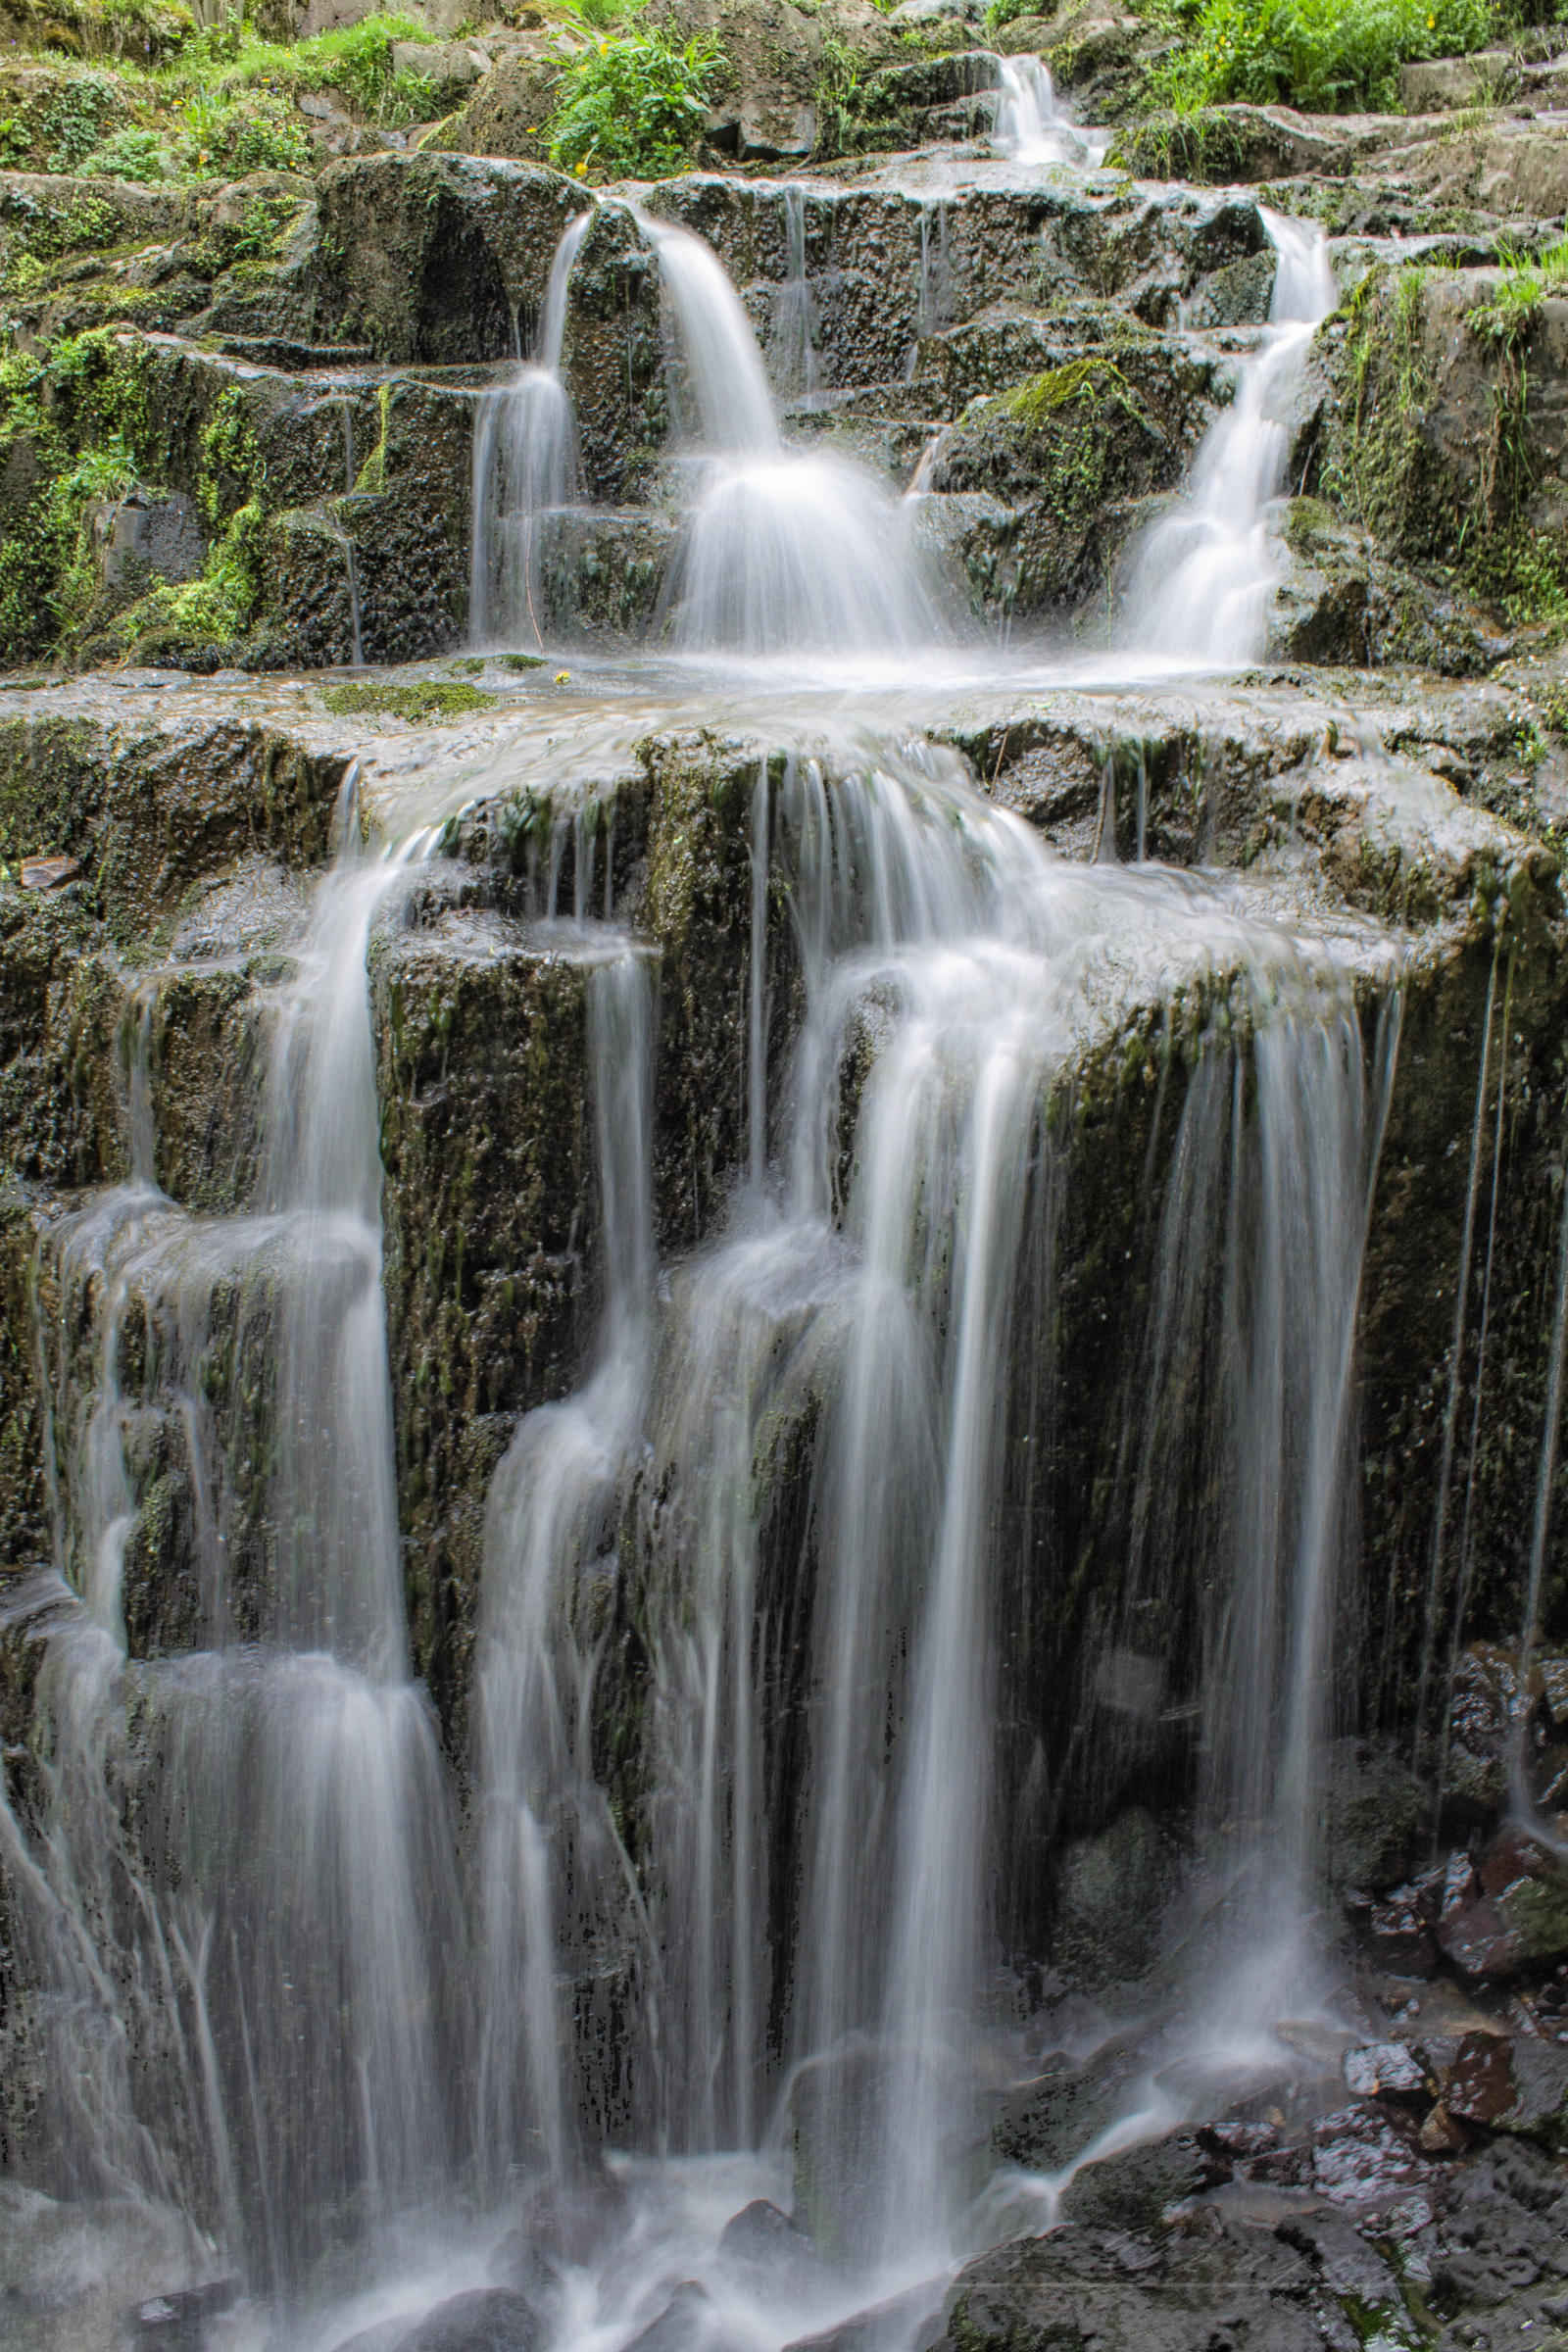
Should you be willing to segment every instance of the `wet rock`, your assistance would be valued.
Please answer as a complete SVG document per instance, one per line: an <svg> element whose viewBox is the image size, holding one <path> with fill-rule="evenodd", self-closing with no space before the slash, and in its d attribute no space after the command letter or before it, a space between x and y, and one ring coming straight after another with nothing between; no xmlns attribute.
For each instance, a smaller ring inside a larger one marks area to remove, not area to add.
<svg viewBox="0 0 1568 2352"><path fill-rule="evenodd" d="M508 2233L493 2253L488 2264L488 2276L496 2283L527 2297L541 2310L547 2309L560 2294L562 2285L561 2274L555 2262L539 2243L537 2230L524 2223Z"/></svg>
<svg viewBox="0 0 1568 2352"><path fill-rule="evenodd" d="M705 2288L698 2281L687 2281L679 2285L661 2314L633 2337L625 2352L705 2352L717 2333L717 2314Z"/></svg>
<svg viewBox="0 0 1568 2352"><path fill-rule="evenodd" d="M731 2218L720 2234L719 2255L746 2267L798 2270L815 2265L815 2251L809 2232L766 2199L756 2199Z"/></svg>
<svg viewBox="0 0 1568 2352"><path fill-rule="evenodd" d="M1459 1818L1480 1819L1497 1811L1508 1797L1508 1762L1515 1719L1527 1697L1514 1655L1499 1647L1477 1642L1462 1654L1455 1673L1450 1700L1445 1792L1446 1803Z"/></svg>
<svg viewBox="0 0 1568 2352"><path fill-rule="evenodd" d="M187 2223L166 2208L117 2201L58 2202L13 2180L0 2180L0 2339L14 2352L83 2352L83 2348L124 2342L127 2319L139 2336L138 2306L158 2301L177 2313L185 2282L201 2278L203 2268ZM145 2341L158 2342L149 2328Z"/></svg>
<svg viewBox="0 0 1568 2352"><path fill-rule="evenodd" d="M1322 2337L1311 2304L1318 2280L1311 2259L1268 2232L1206 2220L1193 2228L1177 2226L1152 2239L1073 2224L1049 2235L1001 2247L960 2271L948 2299L946 2342L964 2352L987 2352L1025 2343L1095 2346L1097 2352L1205 2352L1219 2343L1254 2343L1275 2352L1320 2352Z"/></svg>
<svg viewBox="0 0 1568 2352"><path fill-rule="evenodd" d="M1157 2229L1173 2207L1229 2178L1231 2168L1192 2132L1182 2132L1100 2159L1077 2170L1062 2192L1059 2210L1062 2221L1106 2229L1135 2231Z"/></svg>
<svg viewBox="0 0 1568 2352"><path fill-rule="evenodd" d="M1426 1975L1437 1965L1438 1951L1430 1923L1412 1889L1396 1889L1383 1901L1368 1905L1361 1917L1369 1952L1375 1963L1395 1975Z"/></svg>
<svg viewBox="0 0 1568 2352"><path fill-rule="evenodd" d="M1423 2110L1433 2101L1433 2086L1427 2069L1416 2052L1406 2043L1389 2042L1362 2046L1348 2053L1342 2066L1347 2087L1359 2098L1379 2098Z"/></svg>
<svg viewBox="0 0 1568 2352"><path fill-rule="evenodd" d="M370 943L372 1007L381 1107L388 1336L399 1413L402 1520L416 1655L449 1722L465 1688L488 1478L516 1415L569 1388L591 1184L591 1096L584 1065L589 960L514 920L461 902L470 886L460 872L430 870L423 880L439 896L411 928L394 911Z"/></svg>
<svg viewBox="0 0 1568 2352"><path fill-rule="evenodd" d="M581 193L565 175L535 165L490 158L479 161L431 153L417 156L377 155L345 159L322 173L318 192L322 256L321 323L342 340L368 340L384 360L469 363L510 357L514 348L514 318L520 316L524 347L531 338L555 248L566 220L583 206Z"/></svg>
<svg viewBox="0 0 1568 2352"><path fill-rule="evenodd" d="M1059 2169L1080 2153L1120 2111L1139 2065L1138 2051L1126 2043L1112 2043L1095 2054L1084 2066L1048 2073L1011 2095L993 2126L991 2144L997 2159L1042 2173Z"/></svg>
<svg viewBox="0 0 1568 2352"><path fill-rule="evenodd" d="M232 2307L240 2297L239 2279L228 2278L198 2286L174 2290L148 2298L137 2307L134 2320L134 2340L140 2352L204 2352L209 2322Z"/></svg>
<svg viewBox="0 0 1568 2352"><path fill-rule="evenodd" d="M1474 2033L1462 2036L1443 2086L1444 2106L1458 2121L1532 2141L1551 2153L1568 2153L1568 2045L1520 2035Z"/></svg>
<svg viewBox="0 0 1568 2352"><path fill-rule="evenodd" d="M529 2298L498 2287L470 2290L440 2304L403 2339L398 2352L538 2352L548 2330Z"/></svg>
<svg viewBox="0 0 1568 2352"><path fill-rule="evenodd" d="M1359 1886L1373 1893L1385 1893L1404 1881L1429 1842L1431 1802L1424 1785L1389 1750L1365 1741L1348 1740L1336 1743L1329 1760L1324 1824L1326 1864L1332 1881L1340 1886Z"/></svg>
<svg viewBox="0 0 1568 2352"><path fill-rule="evenodd" d="M830 2329L786 2346L784 2352L929 2352L929 2347L943 2339L943 2306L947 2288L946 2277L913 2288L857 2314Z"/></svg>
<svg viewBox="0 0 1568 2352"><path fill-rule="evenodd" d="M1052 1948L1057 1965L1074 1981L1101 1987L1127 1984L1146 1972L1157 1956L1165 1906L1177 1879L1178 1856L1169 1837L1144 1808L1130 1808L1098 1837L1071 1841L1062 1852L1057 1878L1058 1923Z"/></svg>

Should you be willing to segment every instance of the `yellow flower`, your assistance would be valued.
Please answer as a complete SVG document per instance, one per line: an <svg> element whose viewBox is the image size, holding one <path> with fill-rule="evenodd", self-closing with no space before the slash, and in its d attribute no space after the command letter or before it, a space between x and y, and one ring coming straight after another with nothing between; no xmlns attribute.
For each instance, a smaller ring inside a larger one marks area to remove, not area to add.
<svg viewBox="0 0 1568 2352"><path fill-rule="evenodd" d="M1435 29L1435 15L1429 15L1427 22L1428 29Z"/></svg>
<svg viewBox="0 0 1568 2352"><path fill-rule="evenodd" d="M585 176L587 172L587 166L585 161L579 161L575 167L575 172L578 176Z"/></svg>
<svg viewBox="0 0 1568 2352"><path fill-rule="evenodd" d="M603 56L608 54L609 43L605 37L601 36L598 43L599 53Z"/></svg>
<svg viewBox="0 0 1568 2352"><path fill-rule="evenodd" d="M569 683L571 673L567 670L563 670L555 674L555 683L562 684Z"/></svg>

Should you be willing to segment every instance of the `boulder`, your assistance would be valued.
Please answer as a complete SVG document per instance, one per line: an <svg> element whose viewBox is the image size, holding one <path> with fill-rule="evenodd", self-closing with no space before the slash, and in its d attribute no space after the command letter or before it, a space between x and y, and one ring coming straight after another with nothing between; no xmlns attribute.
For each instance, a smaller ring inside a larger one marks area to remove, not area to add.
<svg viewBox="0 0 1568 2352"><path fill-rule="evenodd" d="M1341 1887L1355 1886L1379 1895L1402 1884L1430 1842L1432 1806L1428 1790L1390 1749L1360 1740L1337 1742L1330 1756L1324 1821L1324 1857L1331 1882Z"/></svg>
<svg viewBox="0 0 1568 2352"><path fill-rule="evenodd" d="M1310 2258L1272 2236L1205 2219L1201 2225L1139 2238L1121 2230L1070 2224L1048 2236L1017 2241L985 2255L959 2273L949 2297L945 2342L959 2352L1002 2352L1020 2343L1071 2347L1094 2345L1096 2352L1205 2352L1217 2343L1254 2343L1275 2352L1321 2352L1322 2334L1307 2302L1317 2283Z"/></svg>
<svg viewBox="0 0 1568 2352"><path fill-rule="evenodd" d="M1443 2084L1443 2102L1448 2113L1466 2124L1531 2141L1552 2155L1568 2155L1568 2045L1530 2036L1476 2031L1461 2036Z"/></svg>

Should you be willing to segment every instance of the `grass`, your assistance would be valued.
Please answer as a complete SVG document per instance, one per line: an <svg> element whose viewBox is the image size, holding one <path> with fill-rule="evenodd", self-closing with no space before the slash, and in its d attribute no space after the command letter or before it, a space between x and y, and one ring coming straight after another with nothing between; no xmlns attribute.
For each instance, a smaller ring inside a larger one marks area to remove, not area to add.
<svg viewBox="0 0 1568 2352"><path fill-rule="evenodd" d="M1526 257L1499 241L1498 252L1504 273L1490 300L1467 313L1466 325L1486 341L1506 345L1517 343L1527 335L1545 297L1568 290L1568 234L1534 258Z"/></svg>
<svg viewBox="0 0 1568 2352"><path fill-rule="evenodd" d="M615 34L603 33L564 61L560 95L549 124L551 161L584 178L656 177L677 172L690 157L700 137L712 80L722 62L718 48L705 36L694 36L682 44L662 30L631 30Z"/></svg>

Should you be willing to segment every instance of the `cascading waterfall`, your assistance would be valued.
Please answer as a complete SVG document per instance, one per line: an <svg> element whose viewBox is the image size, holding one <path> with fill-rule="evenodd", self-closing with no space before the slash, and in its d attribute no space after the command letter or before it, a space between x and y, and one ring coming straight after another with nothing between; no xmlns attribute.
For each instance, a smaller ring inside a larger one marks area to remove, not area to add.
<svg viewBox="0 0 1568 2352"><path fill-rule="evenodd" d="M542 645L545 613L541 580L539 537L543 517L573 503L578 489L577 430L570 398L560 376L571 269L594 216L591 207L566 224L553 258L531 362L517 368L505 387L482 394L476 408L472 445L469 636L476 646L526 634Z"/></svg>
<svg viewBox="0 0 1568 2352"><path fill-rule="evenodd" d="M1094 855L1074 862L982 790L958 751L793 721L754 772L743 839L745 1100L727 1215L686 1257L656 1253L658 957L623 925L611 787L564 774L514 885L531 945L579 977L598 1188L579 1246L596 1315L579 1386L496 1432L471 1670L473 1782L466 1817L409 1657L382 1272L381 1168L367 960L403 864L365 851L350 789L336 857L272 996L255 1200L228 1215L193 1215L158 1191L157 974L134 984L123 1027L131 1178L60 1224L44 1304L54 1562L12 1604L41 1646L37 1835L0 1802L0 1838L59 2100L47 2123L56 2184L168 2204L282 2309L394 2269L424 2214L438 2239L461 2205L539 2226L539 2279L563 2340L621 2352L682 2278L728 2278L735 2342L768 2352L806 2326L795 2304L747 2302L689 2211L784 2184L784 2139L843 2307L935 2272L985 2236L988 2192L1034 2227L1055 2218L1060 2176L984 2188L985 2092L1012 2066L1018 1950L1000 1864L1019 1778L1006 1745L1052 1612L1094 1616L1095 1702L1046 1690L1031 1818L1047 1818L1085 1749L1152 1717L1190 1725L1198 1834L1170 1933L1186 1948L1159 2082L1140 2083L1091 2154L1166 2126L1323 2000L1315 1848L1338 1669L1333 1629L1356 1551L1355 1350L1367 1227L1400 1029L1398 955L1368 929L1323 945L1292 925L1283 889L1146 863L1150 786L1137 751L1134 868L1116 863L1116 757L1104 756ZM717 255L685 228L637 215L662 274L671 403L696 489L664 612L682 653L862 658L929 649L942 633L892 504L853 466L784 446L763 357ZM1146 542L1132 626L1160 664L1244 662L1260 644L1291 393L1332 291L1320 231L1265 214L1278 261L1271 326L1200 455L1189 499ZM1073 1525L1116 1562L1107 1603L1059 1537L1066 1477L1052 1432L1078 1302L1071 1252L1085 1098L1162 1055L1126 1328L1100 1337L1117 1366L1099 1494ZM575 426L559 368L581 213L558 244L532 359L475 416L471 604L476 642L544 628L539 526L576 494ZM149 1655L139 1473L155 1441L179 1472L181 1655ZM1095 160L1034 61L1003 61L997 134L1020 163ZM804 195L791 187L772 353L781 399L817 388ZM1568 1220L1563 1223L1530 1598L1539 1598L1568 1340ZM1446 1508L1488 1088L1489 996L1442 1467ZM921 205L921 331L944 323L951 254L947 206ZM1044 1873L1048 1836L1020 1836L1008 1874ZM573 2230L584 2199L611 2222L589 2256ZM349 2343L365 2314L288 2348Z"/></svg>
<svg viewBox="0 0 1568 2352"><path fill-rule="evenodd" d="M492 1982L490 2035L515 2080L542 1990L548 2055L562 1988L528 1977L531 1934L547 1922L539 1825L570 1815L555 1863L572 1858L568 1908L603 1911L624 1861L583 1763L584 1688L597 1670L581 1597L619 1551L650 1650L654 1792L648 1814L649 2130L691 2151L747 2143L786 2083L820 2176L841 2183L830 2224L847 2255L897 2264L962 2241L961 2152L973 2130L980 1984L995 1959L990 1858L1001 1454L1015 1364L1050 1362L1057 1223L1071 1170L1051 1119L1092 1003L1137 965L1245 976L1254 1095L1197 1077L1188 1109L1227 1269L1217 1303L1205 1279L1215 1229L1168 1236L1175 1285L1223 1325L1237 1491L1235 1599L1200 1671L1225 1793L1305 1872L1330 1609L1351 1477L1350 1348L1378 1115L1365 1107L1358 1021L1347 981L1209 888L1158 872L1069 864L972 791L959 761L907 745L832 775L808 757L753 788L754 879L769 832L788 888L806 1009L787 1092L770 1111L755 987L766 956L766 894L753 890L752 1174L730 1235L673 1277L657 1343L612 1282L599 1367L581 1396L524 1421L493 1496L486 1572L485 1722L534 1726L495 1744L487 1788L501 1824L485 1878L505 1968ZM597 1037L606 1209L613 1233L631 1214L623 1147L626 1030ZM845 1071L868 1035L878 1047L843 1132ZM1282 1764L1261 1778L1269 1707L1288 1718ZM810 1525L786 1534L788 1496L809 1481ZM582 1971L572 1933L557 1935L558 1971ZM815 1562L808 1598L790 1576L800 1544Z"/></svg>
<svg viewBox="0 0 1568 2352"><path fill-rule="evenodd" d="M1177 508L1151 528L1136 553L1123 631L1124 643L1158 662L1200 667L1235 667L1258 659L1263 649L1269 599L1280 573L1267 542L1266 509L1282 490L1293 405L1315 328L1337 302L1324 230L1317 225L1258 209L1277 260L1269 325L1255 353L1243 365L1232 404L1212 425L1195 461L1190 487Z"/></svg>

